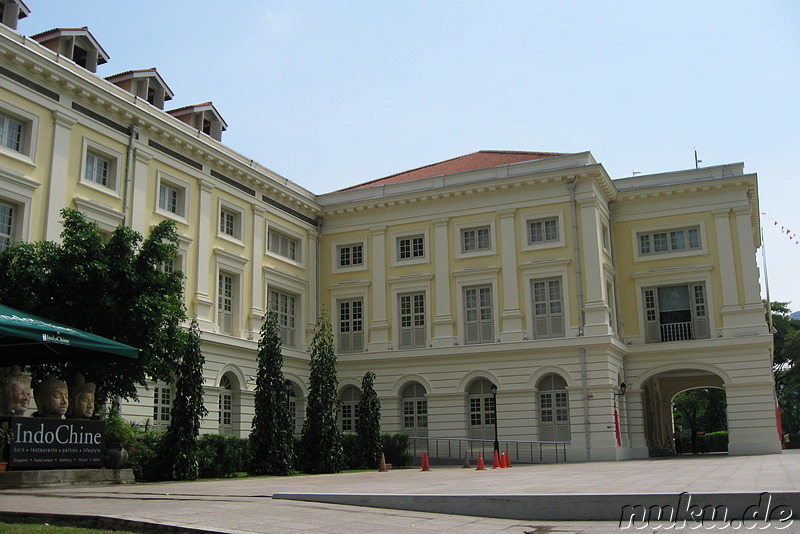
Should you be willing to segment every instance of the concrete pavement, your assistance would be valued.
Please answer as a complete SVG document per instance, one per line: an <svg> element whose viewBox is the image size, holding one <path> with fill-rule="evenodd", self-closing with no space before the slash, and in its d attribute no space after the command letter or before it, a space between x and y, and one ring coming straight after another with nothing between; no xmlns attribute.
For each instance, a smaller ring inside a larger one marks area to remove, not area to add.
<svg viewBox="0 0 800 534"><path fill-rule="evenodd" d="M779 508L781 498L788 499L793 515L780 522L781 510L774 514L772 523L754 521L739 525L739 515L727 517L732 523L658 521L635 515L627 530L651 532L698 532L713 526L725 531L800 532L799 505L794 504L800 496L800 450L775 455L730 457L725 455L684 456L680 458L526 466L484 471L454 467L434 467L428 473L415 469L280 478L276 477L120 486L14 490L0 491L0 514L6 521L13 513L94 516L113 521L128 521L140 532L158 532L161 527L174 527L171 531L268 534L315 533L345 534L445 532L454 533L538 533L619 532L622 512L614 496L627 495L642 498L630 505L643 504L649 494L667 494L677 503L683 491L693 496L710 493L711 505L742 506L758 511L760 493L769 491L771 512ZM592 506L606 506L613 521L557 521L541 518L554 508L572 509L576 518ZM368 507L312 502L326 495L344 496L355 495ZM512 519L467 515L487 509L500 515L502 501L524 514ZM276 495L309 497L304 501L272 498ZM399 503L417 503L407 509L391 509ZM440 511L454 510L458 513L431 513L431 506ZM460 498L465 503L453 505Z"/></svg>

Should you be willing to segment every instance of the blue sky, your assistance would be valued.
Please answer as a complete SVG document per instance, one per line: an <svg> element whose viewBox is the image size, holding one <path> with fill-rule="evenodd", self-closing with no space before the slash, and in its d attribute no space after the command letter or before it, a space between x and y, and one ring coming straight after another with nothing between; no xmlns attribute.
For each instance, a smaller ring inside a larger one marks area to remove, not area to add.
<svg viewBox="0 0 800 534"><path fill-rule="evenodd" d="M29 35L53 28L87 26L112 58L97 73L106 76L132 69L156 67L175 94L169 109L212 100L230 127L223 137L225 144L318 194L483 149L500 149L575 152L589 150L614 178L692 168L696 149L703 166L744 161L747 171L758 173L771 298L800 311L800 284L795 282L800 249L800 211L795 159L800 151L800 3L793 0L731 1L504 1L406 0L401 2L359 1L168 1L26 0L32 15L20 22L19 32ZM785 231L798 232L794 240Z"/></svg>

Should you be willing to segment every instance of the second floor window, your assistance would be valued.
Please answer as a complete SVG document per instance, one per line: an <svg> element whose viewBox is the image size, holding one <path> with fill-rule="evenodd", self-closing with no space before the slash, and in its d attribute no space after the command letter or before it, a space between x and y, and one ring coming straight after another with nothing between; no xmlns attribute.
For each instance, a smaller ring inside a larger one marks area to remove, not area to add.
<svg viewBox="0 0 800 534"><path fill-rule="evenodd" d="M221 332L228 334L232 334L233 330L234 302L234 277L226 273L219 273L218 301L218 325Z"/></svg>
<svg viewBox="0 0 800 534"><path fill-rule="evenodd" d="M14 240L15 221L16 213L16 208L13 206L4 202L0 202L0 250L3 250L9 246Z"/></svg>
<svg viewBox="0 0 800 534"><path fill-rule="evenodd" d="M271 290L269 293L270 308L276 312L281 334L281 340L284 346L291 347L296 347L296 330L295 326L296 316L295 308L296 304L296 300L294 296L279 291Z"/></svg>
<svg viewBox="0 0 800 534"><path fill-rule="evenodd" d="M709 338L710 333L705 283L700 282L695 283L643 288L642 292L644 308L645 338L647 343L680 341Z"/></svg>
<svg viewBox="0 0 800 534"><path fill-rule="evenodd" d="M466 253L469 252L476 252L480 251L491 250L490 227L485 227L464 229L461 234L462 242L462 251Z"/></svg>
<svg viewBox="0 0 800 534"><path fill-rule="evenodd" d="M159 191L159 207L162 209L177 215L182 215L181 197L179 189L166 183L161 183Z"/></svg>
<svg viewBox="0 0 800 534"><path fill-rule="evenodd" d="M237 223L237 218L236 214L230 211L224 209L220 211L220 232L229 236L238 238Z"/></svg>
<svg viewBox="0 0 800 534"><path fill-rule="evenodd" d="M489 343L494 342L494 329L492 303L492 291L491 286L483 286L464 288L465 344Z"/></svg>
<svg viewBox="0 0 800 534"><path fill-rule="evenodd" d="M338 349L339 353L358 352L363 351L364 345L363 320L363 299L358 299L340 300L338 304L339 310Z"/></svg>
<svg viewBox="0 0 800 534"><path fill-rule="evenodd" d="M644 256L684 251L701 250L700 227L689 227L685 228L658 231L638 234L639 254Z"/></svg>
<svg viewBox="0 0 800 534"><path fill-rule="evenodd" d="M426 344L425 307L425 295L422 291L417 293L406 294L398 296L399 304L399 308L400 336L399 345L401 349L418 348L424 348Z"/></svg>
<svg viewBox="0 0 800 534"><path fill-rule="evenodd" d="M564 337L564 321L561 278L553 278L555 279L535 280L531 282L534 318L533 331L533 338L538 339Z"/></svg>
<svg viewBox="0 0 800 534"><path fill-rule="evenodd" d="M559 236L558 217L547 218L532 220L528 221L528 243L532 245L559 242Z"/></svg>
<svg viewBox="0 0 800 534"><path fill-rule="evenodd" d="M19 152L23 152L24 128L22 123L9 117L0 114L0 146Z"/></svg>

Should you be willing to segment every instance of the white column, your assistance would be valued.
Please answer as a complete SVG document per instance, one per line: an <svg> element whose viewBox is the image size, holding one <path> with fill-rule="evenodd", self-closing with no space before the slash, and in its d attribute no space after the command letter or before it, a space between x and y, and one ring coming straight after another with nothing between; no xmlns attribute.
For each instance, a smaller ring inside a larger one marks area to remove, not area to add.
<svg viewBox="0 0 800 534"><path fill-rule="evenodd" d="M609 307L604 298L605 280L605 273L602 257L602 227L599 222L598 199L594 195L578 201L580 217L581 261L584 280L583 289L584 295L585 335L608 335L612 333L609 320Z"/></svg>
<svg viewBox="0 0 800 534"><path fill-rule="evenodd" d="M197 229L197 271L196 275L197 287L194 297L195 303L195 315L201 328L205 330L213 330L215 322L213 315L214 304L213 292L217 281L212 279L215 272L215 267L212 263L211 243L216 217L212 216L211 193L215 187L213 183L201 178L200 185L198 222Z"/></svg>
<svg viewBox="0 0 800 534"><path fill-rule="evenodd" d="M155 184L148 182L148 168L150 160L153 158L153 153L137 148L135 151L133 176L132 197L130 200L130 213L131 229L146 235L146 226L150 218L149 216L154 210L156 206L146 206L146 201L148 188Z"/></svg>
<svg viewBox="0 0 800 534"><path fill-rule="evenodd" d="M756 252L753 233L753 227L751 219L752 209L749 205L733 209L737 223L737 237L739 245L741 264L742 276L744 288L744 306L748 308L753 307L763 310L763 305L761 299L758 268L756 262Z"/></svg>
<svg viewBox="0 0 800 534"><path fill-rule="evenodd" d="M722 294L722 308L724 313L726 308L736 307L738 304L737 288L732 238L729 215L730 211L726 209L712 211L715 221L715 225L717 237L717 250L719 258L719 264L721 280Z"/></svg>
<svg viewBox="0 0 800 534"><path fill-rule="evenodd" d="M264 244L264 216L266 209L255 201L252 205L253 209L253 222L250 234L252 257L251 267L252 287L252 303L250 311L250 325L249 329L254 338L257 339L260 332L260 329L267 306L265 299L264 277L263 268Z"/></svg>
<svg viewBox="0 0 800 534"><path fill-rule="evenodd" d="M453 345L454 339L454 322L451 309L451 288L449 254L448 224L449 219L445 218L432 221L434 225L434 236L432 247L435 266L435 306L433 312L433 337L430 343L435 347L448 347Z"/></svg>
<svg viewBox="0 0 800 534"><path fill-rule="evenodd" d="M70 153L70 140L72 127L77 123L77 119L58 110L53 110L54 128L50 179L48 184L47 215L44 240L60 242L61 222L60 210L68 205L67 192L67 185L70 181L67 173Z"/></svg>
<svg viewBox="0 0 800 534"><path fill-rule="evenodd" d="M500 217L499 248L498 252L502 260L503 298L501 318L501 330L500 337L501 341L523 341L522 313L520 308L519 287L517 265L517 239L515 217L515 209L498 212Z"/></svg>
<svg viewBox="0 0 800 534"><path fill-rule="evenodd" d="M371 236L371 253L372 291L372 297L369 310L371 318L369 329L369 349L375 351L381 351L388 350L390 344L389 333L389 323L387 319L387 309L388 311L386 276L387 265L386 240L386 226L372 228Z"/></svg>

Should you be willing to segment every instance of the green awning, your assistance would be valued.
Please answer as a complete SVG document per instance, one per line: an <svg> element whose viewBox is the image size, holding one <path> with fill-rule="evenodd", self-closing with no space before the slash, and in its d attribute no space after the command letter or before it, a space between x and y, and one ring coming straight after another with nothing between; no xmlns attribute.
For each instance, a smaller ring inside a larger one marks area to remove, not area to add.
<svg viewBox="0 0 800 534"><path fill-rule="evenodd" d="M48 361L62 361L69 358L92 359L102 359L105 354L135 359L138 358L139 349L115 341L2 305L0 305L0 366L18 364L38 363Z"/></svg>

